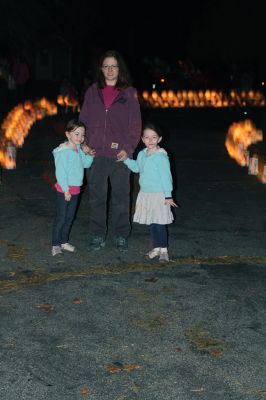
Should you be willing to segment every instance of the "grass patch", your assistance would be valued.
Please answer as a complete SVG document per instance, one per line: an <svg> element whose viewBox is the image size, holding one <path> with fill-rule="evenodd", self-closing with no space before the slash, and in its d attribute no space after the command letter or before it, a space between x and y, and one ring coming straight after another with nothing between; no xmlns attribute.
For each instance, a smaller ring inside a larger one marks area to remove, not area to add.
<svg viewBox="0 0 266 400"><path fill-rule="evenodd" d="M164 263L151 261L126 263L121 263L117 265L106 265L89 266L83 269L71 271L67 270L62 272L49 272L38 266L28 265L29 263L24 262L24 267L27 264L28 268L28 273L30 269L31 274L24 274L23 271L19 273L15 272L9 274L13 276L6 279L0 279L0 292L7 292L21 288L30 285L38 285L50 282L63 280L64 279L86 277L100 275L125 274L131 272L144 272L174 268L181 266L192 265L230 265L235 264L266 265L266 257L237 257L225 256L223 257L214 257L210 258L206 257L183 257ZM25 250L21 247L4 243L8 248L9 254L12 259L19 262L25 261ZM142 301L143 301L145 297L142 293L136 293ZM1 240L0 244L4 244Z"/></svg>
<svg viewBox="0 0 266 400"><path fill-rule="evenodd" d="M224 352L224 341L219 339L213 338L210 336L208 331L204 328L202 324L198 324L193 327L186 333L186 337L187 339L195 349L202 352L206 352L212 355L218 356L223 354Z"/></svg>

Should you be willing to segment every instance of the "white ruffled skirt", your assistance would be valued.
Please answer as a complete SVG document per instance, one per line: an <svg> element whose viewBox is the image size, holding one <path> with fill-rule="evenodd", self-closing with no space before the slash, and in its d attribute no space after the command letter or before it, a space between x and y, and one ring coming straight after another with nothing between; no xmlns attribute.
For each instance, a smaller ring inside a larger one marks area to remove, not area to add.
<svg viewBox="0 0 266 400"><path fill-rule="evenodd" d="M172 223L174 219L173 215L171 211L171 206L165 204L165 197L163 192L155 193L145 193L140 191L137 197L134 216L132 221L137 223L149 225L153 223L160 224L164 225Z"/></svg>

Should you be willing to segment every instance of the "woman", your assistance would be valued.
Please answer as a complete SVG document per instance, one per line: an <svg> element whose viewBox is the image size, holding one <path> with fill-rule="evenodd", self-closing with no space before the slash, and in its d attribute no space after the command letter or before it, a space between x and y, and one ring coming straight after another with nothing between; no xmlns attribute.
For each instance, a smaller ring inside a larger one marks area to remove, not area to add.
<svg viewBox="0 0 266 400"><path fill-rule="evenodd" d="M141 112L136 89L131 86L130 76L124 60L117 51L109 50L102 55L99 62L96 78L96 82L87 89L79 117L86 127L86 143L95 154L94 162L87 175L89 191L89 215L91 238L90 249L98 250L105 246L105 242L107 230L107 204L108 180L111 186L111 204L110 208L111 220L111 231L115 238L115 243L118 250L127 251L127 242L130 231L129 210L129 203L130 185L129 178L130 172L124 164L116 161L122 161L131 156L139 142L141 131Z"/></svg>

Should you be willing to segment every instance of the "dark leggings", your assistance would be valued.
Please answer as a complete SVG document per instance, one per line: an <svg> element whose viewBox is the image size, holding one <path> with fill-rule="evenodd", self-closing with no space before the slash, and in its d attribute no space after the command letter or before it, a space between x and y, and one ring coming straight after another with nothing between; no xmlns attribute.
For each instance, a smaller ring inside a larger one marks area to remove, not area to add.
<svg viewBox="0 0 266 400"><path fill-rule="evenodd" d="M154 248L159 247L166 248L168 244L167 243L167 229L166 225L156 224L152 223L154 224L150 224L150 230L153 246Z"/></svg>

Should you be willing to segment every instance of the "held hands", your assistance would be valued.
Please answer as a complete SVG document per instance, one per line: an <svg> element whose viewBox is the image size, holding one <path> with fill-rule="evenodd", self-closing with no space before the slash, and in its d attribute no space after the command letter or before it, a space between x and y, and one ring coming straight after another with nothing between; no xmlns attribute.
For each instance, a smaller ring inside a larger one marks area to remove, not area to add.
<svg viewBox="0 0 266 400"><path fill-rule="evenodd" d="M93 149L86 144L84 143L82 144L80 145L82 146L80 146L83 152L88 155L94 156L96 153L95 149Z"/></svg>
<svg viewBox="0 0 266 400"><path fill-rule="evenodd" d="M69 191L65 191L64 193L65 201L70 201L71 199L71 195Z"/></svg>
<svg viewBox="0 0 266 400"><path fill-rule="evenodd" d="M174 202L172 198L168 198L170 199L165 199L165 204L168 205L172 206L173 207L179 207L179 205Z"/></svg>
<svg viewBox="0 0 266 400"><path fill-rule="evenodd" d="M125 150L121 150L117 155L117 161L124 161L128 156L127 152Z"/></svg>

